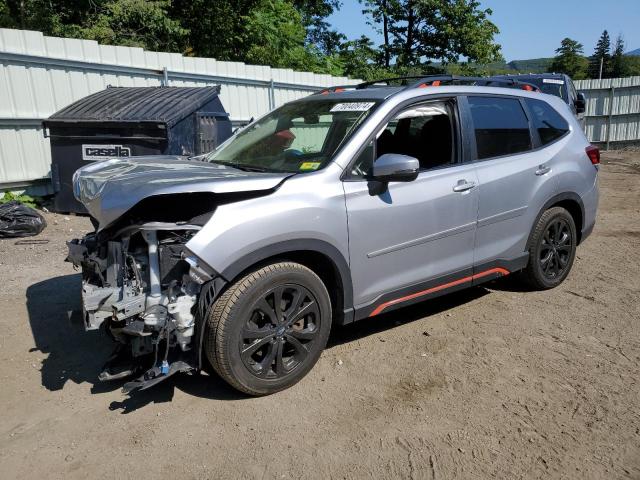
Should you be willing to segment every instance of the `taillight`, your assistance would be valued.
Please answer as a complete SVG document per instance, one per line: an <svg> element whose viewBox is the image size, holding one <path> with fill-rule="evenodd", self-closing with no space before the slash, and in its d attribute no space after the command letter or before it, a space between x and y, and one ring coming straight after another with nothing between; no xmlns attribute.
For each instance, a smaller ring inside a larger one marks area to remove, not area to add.
<svg viewBox="0 0 640 480"><path fill-rule="evenodd" d="M590 160L593 165L599 165L600 163L600 153L599 148L596 147L592 145L590 145L585 148L585 151Z"/></svg>

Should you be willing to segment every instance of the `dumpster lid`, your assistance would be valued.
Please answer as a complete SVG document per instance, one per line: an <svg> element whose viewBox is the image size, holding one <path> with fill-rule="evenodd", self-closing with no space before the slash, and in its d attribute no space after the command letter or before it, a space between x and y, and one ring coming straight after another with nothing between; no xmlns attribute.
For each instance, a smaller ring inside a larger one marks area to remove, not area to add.
<svg viewBox="0 0 640 480"><path fill-rule="evenodd" d="M202 87L113 87L109 86L106 89L83 98L55 113L46 120L45 124L76 122L146 122L164 123L170 127L217 97L220 91L220 86ZM227 116L221 104L217 107L216 115Z"/></svg>

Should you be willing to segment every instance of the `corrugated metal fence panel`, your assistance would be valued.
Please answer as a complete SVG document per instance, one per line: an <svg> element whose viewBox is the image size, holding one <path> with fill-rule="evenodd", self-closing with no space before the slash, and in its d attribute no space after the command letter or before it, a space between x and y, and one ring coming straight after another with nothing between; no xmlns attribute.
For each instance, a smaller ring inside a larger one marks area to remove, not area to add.
<svg viewBox="0 0 640 480"><path fill-rule="evenodd" d="M41 121L56 111L83 97L101 90L109 86L157 86L162 84L165 74L171 86L191 86L222 85L221 99L232 120L244 121L262 115L278 105L305 96L314 91L330 85L358 83L358 80L233 62L218 61L209 58L187 57L173 53L146 51L140 48L100 45L94 41L42 36L40 32L6 29L0 29L0 185L15 184L48 177L50 172L50 150L41 128Z"/></svg>
<svg viewBox="0 0 640 480"><path fill-rule="evenodd" d="M640 141L640 76L626 78L581 80L575 82L576 88L584 93L587 100L585 119L585 131L588 139L592 142L606 143L615 142L633 142Z"/></svg>
<svg viewBox="0 0 640 480"><path fill-rule="evenodd" d="M582 90L609 89L613 86L617 88L622 87L634 87L640 85L640 76L630 76L632 77L616 78L593 79L579 80L574 81L577 90Z"/></svg>

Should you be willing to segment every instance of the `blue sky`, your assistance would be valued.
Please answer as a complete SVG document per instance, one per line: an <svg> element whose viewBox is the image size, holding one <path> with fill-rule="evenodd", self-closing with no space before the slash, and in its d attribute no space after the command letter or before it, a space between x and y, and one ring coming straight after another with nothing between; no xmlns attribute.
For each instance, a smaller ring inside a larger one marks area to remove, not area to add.
<svg viewBox="0 0 640 480"><path fill-rule="evenodd" d="M502 46L502 53L507 61L552 56L563 38L567 36L584 44L584 53L590 56L602 31L607 28L613 39L622 32L628 50L640 49L640 0L480 0L482 6L493 10L492 20L500 30L497 40ZM379 42L380 38L366 22L366 18L362 14L362 5L356 0L343 0L343 5L340 11L331 16L328 20L334 28L344 33L351 39L364 34Z"/></svg>

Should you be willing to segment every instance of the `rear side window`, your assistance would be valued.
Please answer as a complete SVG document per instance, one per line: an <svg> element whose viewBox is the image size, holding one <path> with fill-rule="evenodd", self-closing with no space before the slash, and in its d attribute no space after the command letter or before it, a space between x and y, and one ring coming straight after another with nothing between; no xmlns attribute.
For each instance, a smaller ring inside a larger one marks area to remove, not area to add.
<svg viewBox="0 0 640 480"><path fill-rule="evenodd" d="M482 159L518 153L532 149L528 121L519 100L511 98L483 97L467 97L474 125L478 159Z"/></svg>
<svg viewBox="0 0 640 480"><path fill-rule="evenodd" d="M569 130L568 122L554 109L544 101L528 98L525 100L531 113L534 126L537 130L542 144L546 145L565 135Z"/></svg>

